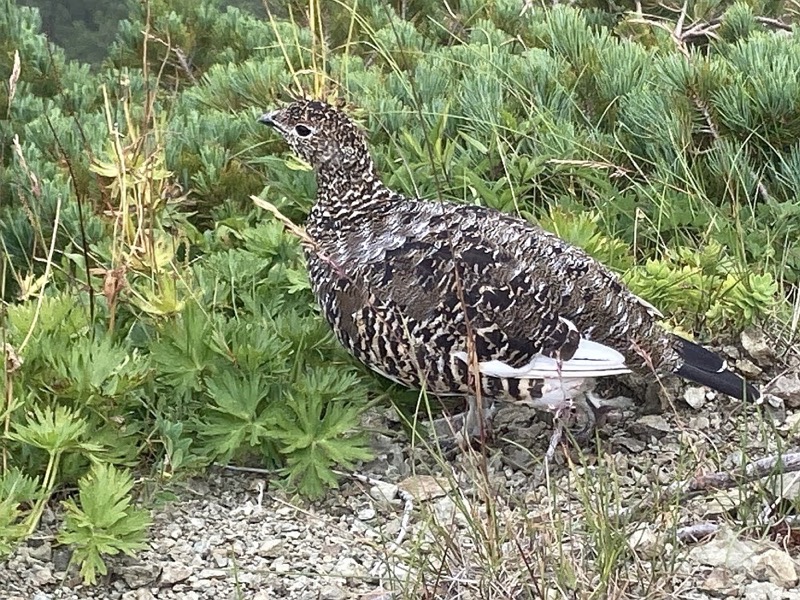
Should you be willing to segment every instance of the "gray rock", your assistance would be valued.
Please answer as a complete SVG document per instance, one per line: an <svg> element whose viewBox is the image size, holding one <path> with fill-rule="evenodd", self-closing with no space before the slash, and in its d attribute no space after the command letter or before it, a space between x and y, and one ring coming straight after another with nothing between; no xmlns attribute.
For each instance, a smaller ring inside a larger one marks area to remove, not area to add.
<svg viewBox="0 0 800 600"><path fill-rule="evenodd" d="M770 393L763 393L758 401L765 410L767 414L776 425L779 425L785 422L787 415L786 408L782 398Z"/></svg>
<svg viewBox="0 0 800 600"><path fill-rule="evenodd" d="M332 576L345 578L364 577L367 575L366 569L352 557L342 557L336 564L331 572Z"/></svg>
<svg viewBox="0 0 800 600"><path fill-rule="evenodd" d="M32 570L30 576L30 580L36 587L41 587L55 582L51 568L48 565L43 567L37 567Z"/></svg>
<svg viewBox="0 0 800 600"><path fill-rule="evenodd" d="M741 342L744 349L759 365L767 366L773 363L775 358L775 352L773 346L768 342L767 338L762 329L754 327L748 327L741 334Z"/></svg>
<svg viewBox="0 0 800 600"><path fill-rule="evenodd" d="M738 539L734 533L727 529L720 529L718 535L710 541L694 548L689 553L689 557L692 561L715 567L723 567L735 571L743 569L757 550L756 544Z"/></svg>
<svg viewBox="0 0 800 600"><path fill-rule="evenodd" d="M173 585L189 578L192 574L192 569L184 564L175 562L171 562L164 565L159 581L160 585L165 586Z"/></svg>
<svg viewBox="0 0 800 600"><path fill-rule="evenodd" d="M44 592L40 591L38 591L33 595L32 600L53 600L53 596Z"/></svg>
<svg viewBox="0 0 800 600"><path fill-rule="evenodd" d="M212 553L212 557L215 565L219 568L224 568L229 565L229 561L228 557L224 554L220 553Z"/></svg>
<svg viewBox="0 0 800 600"><path fill-rule="evenodd" d="M459 505L448 495L437 500L433 506L433 513L436 521L440 527L449 528L454 525L463 526L467 524L467 520L464 513L470 509L463 504ZM464 498L463 502L467 502Z"/></svg>
<svg viewBox="0 0 800 600"><path fill-rule="evenodd" d="M684 393L684 399L691 408L698 410L705 404L707 399L705 389L701 387L693 387L687 387Z"/></svg>
<svg viewBox="0 0 800 600"><path fill-rule="evenodd" d="M722 348L723 353L728 357L732 359L738 359L742 356L739 350L736 346L727 345Z"/></svg>
<svg viewBox="0 0 800 600"><path fill-rule="evenodd" d="M139 564L122 566L118 568L118 573L129 587L134 589L150 585L156 581L161 571L160 564Z"/></svg>
<svg viewBox="0 0 800 600"><path fill-rule="evenodd" d="M769 392L783 399L786 405L790 408L800 408L800 376L796 374L784 375L778 377L770 387Z"/></svg>
<svg viewBox="0 0 800 600"><path fill-rule="evenodd" d="M728 569L721 567L713 569L701 584L700 589L718 597L730 597L737 591L738 587L737 583L732 578L731 573Z"/></svg>
<svg viewBox="0 0 800 600"><path fill-rule="evenodd" d="M673 429L663 416L655 415L645 415L636 420L631 426L631 430L638 435L650 436L660 438L671 432Z"/></svg>
<svg viewBox="0 0 800 600"><path fill-rule="evenodd" d="M284 556L278 556L270 565L270 569L275 572L281 574L287 573L292 570L292 566L287 562Z"/></svg>
<svg viewBox="0 0 800 600"><path fill-rule="evenodd" d="M261 543L257 551L257 555L267 558L273 558L279 556L283 550L284 540L277 538L268 539Z"/></svg>
<svg viewBox="0 0 800 600"><path fill-rule="evenodd" d="M770 582L751 582L745 586L743 600L783 600L783 589Z"/></svg>
<svg viewBox="0 0 800 600"><path fill-rule="evenodd" d="M323 600L342 600L349 597L349 593L344 589L337 585L330 584L325 586L320 589L317 597Z"/></svg>
<svg viewBox="0 0 800 600"><path fill-rule="evenodd" d="M794 588L798 581L798 575L793 559L785 551L773 548L765 551L753 557L752 561L748 566L748 573L755 579L761 581L768 581L785 589Z"/></svg>
<svg viewBox="0 0 800 600"><path fill-rule="evenodd" d="M762 374L764 370L750 360L746 358L742 358L735 361L735 366L737 370L747 377L751 378L755 378Z"/></svg>
<svg viewBox="0 0 800 600"><path fill-rule="evenodd" d="M53 567L56 572L63 572L67 570L74 550L67 546L57 546L52 552L52 561Z"/></svg>
<svg viewBox="0 0 800 600"><path fill-rule="evenodd" d="M141 588L136 590L132 590L124 593L122 596L122 600L154 600L156 598L150 590L146 588Z"/></svg>
<svg viewBox="0 0 800 600"><path fill-rule="evenodd" d="M33 546L29 548L29 554L30 558L44 562L49 562L52 557L52 547L49 541L45 541L38 546Z"/></svg>
<svg viewBox="0 0 800 600"><path fill-rule="evenodd" d="M366 507L366 508L359 510L357 514L356 513L356 518L360 521L370 521L375 518L377 513L374 509L370 507Z"/></svg>
<svg viewBox="0 0 800 600"><path fill-rule="evenodd" d="M218 579L222 579L227 577L227 571L223 569L202 569L197 575L198 580Z"/></svg>
<svg viewBox="0 0 800 600"><path fill-rule="evenodd" d="M371 497L377 501L390 503L396 500L398 492L398 486L392 483L377 481L372 487L369 492Z"/></svg>
<svg viewBox="0 0 800 600"><path fill-rule="evenodd" d="M628 537L628 544L630 548L638 554L644 557L651 558L657 555L661 548L661 544L659 538L650 526L646 525L641 525Z"/></svg>

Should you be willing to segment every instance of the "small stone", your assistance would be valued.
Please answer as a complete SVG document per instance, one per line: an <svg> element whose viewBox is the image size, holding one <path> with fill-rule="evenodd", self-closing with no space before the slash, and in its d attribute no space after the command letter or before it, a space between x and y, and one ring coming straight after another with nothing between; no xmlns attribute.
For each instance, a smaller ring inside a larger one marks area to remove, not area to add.
<svg viewBox="0 0 800 600"><path fill-rule="evenodd" d="M317 597L323 600L341 600L349 597L349 593L347 591L336 585L331 585L323 586L319 591Z"/></svg>
<svg viewBox="0 0 800 600"><path fill-rule="evenodd" d="M688 557L695 562L715 567L725 567L734 571L742 569L755 552L755 547L752 543L739 540L734 533L727 529L720 529L716 537L710 541L691 549Z"/></svg>
<svg viewBox="0 0 800 600"><path fill-rule="evenodd" d="M467 499L463 498L457 503L448 495L437 500L433 506L433 513L437 523L442 527L451 527L455 525L460 527L464 527L468 525L468 520L465 514L470 512L470 506Z"/></svg>
<svg viewBox="0 0 800 600"><path fill-rule="evenodd" d="M761 581L768 581L785 589L794 588L798 581L798 576L797 571L791 556L784 551L773 548L754 556L748 571L754 579Z"/></svg>
<svg viewBox="0 0 800 600"><path fill-rule="evenodd" d="M46 566L44 567L38 567L33 569L29 579L35 586L39 587L55 582L51 568Z"/></svg>
<svg viewBox="0 0 800 600"><path fill-rule="evenodd" d="M192 574L192 569L186 565L175 562L171 562L164 565L161 576L159 581L162 586L173 585L189 578Z"/></svg>
<svg viewBox="0 0 800 600"><path fill-rule="evenodd" d="M359 521L369 521L375 518L377 513L374 508L368 507L363 509L362 509L357 512L356 516Z"/></svg>
<svg viewBox="0 0 800 600"><path fill-rule="evenodd" d="M663 416L655 414L656 415L645 415L636 420L631 426L631 430L638 434L660 438L671 432L672 428Z"/></svg>
<svg viewBox="0 0 800 600"><path fill-rule="evenodd" d="M291 565L287 563L284 556L278 556L270 565L270 569L279 574L284 574L288 572L292 569Z"/></svg>
<svg viewBox="0 0 800 600"><path fill-rule="evenodd" d="M711 516L725 514L729 514L741 505L743 501L741 490L735 489L721 490L715 493L706 500L704 505L706 516Z"/></svg>
<svg viewBox="0 0 800 600"><path fill-rule="evenodd" d="M38 546L30 547L29 550L29 554L30 558L44 562L49 562L52 557L52 547L49 541L45 541Z"/></svg>
<svg viewBox="0 0 800 600"><path fill-rule="evenodd" d="M129 588L139 588L147 586L155 582L158 577L160 570L160 565L156 564L137 564L120 567L118 572Z"/></svg>
<svg viewBox="0 0 800 600"><path fill-rule="evenodd" d="M700 409L706 402L706 394L704 389L700 387L688 387L684 393L684 399L690 407L696 410Z"/></svg>
<svg viewBox="0 0 800 600"><path fill-rule="evenodd" d="M336 577L351 578L357 578L366 576L367 573L363 566L351 557L342 557L336 564L330 574Z"/></svg>
<svg viewBox="0 0 800 600"><path fill-rule="evenodd" d="M741 354L739 350L736 346L727 345L722 348L723 353L730 358L735 360L740 358Z"/></svg>
<svg viewBox="0 0 800 600"><path fill-rule="evenodd" d="M737 585L733 580L728 569L719 567L712 569L708 576L700 586L701 590L708 592L715 596L727 597L731 592L736 590Z"/></svg>
<svg viewBox="0 0 800 600"><path fill-rule="evenodd" d="M645 443L639 439L626 436L623 435L615 439L615 441L626 449L633 454L637 454L645 451L646 447L647 447Z"/></svg>
<svg viewBox="0 0 800 600"><path fill-rule="evenodd" d="M774 424L779 425L785 422L787 414L785 405L782 398L770 393L762 393L761 397L758 399L758 403L765 409L767 415L770 417Z"/></svg>
<svg viewBox="0 0 800 600"><path fill-rule="evenodd" d="M790 375L783 375L777 378L769 389L771 393L783 399L786 405L790 408L800 408L800 377L797 373Z"/></svg>
<svg viewBox="0 0 800 600"><path fill-rule="evenodd" d="M217 567L224 568L228 566L229 562L228 557L223 554L213 554L212 556L213 560Z"/></svg>
<svg viewBox="0 0 800 600"><path fill-rule="evenodd" d="M763 330L755 327L748 327L741 334L741 342L744 349L755 361L761 365L766 365L770 364L774 361L775 353L773 346L768 342Z"/></svg>
<svg viewBox="0 0 800 600"><path fill-rule="evenodd" d="M692 418L689 423L689 427L694 430L706 432L710 429L711 425L709 418L703 415Z"/></svg>
<svg viewBox="0 0 800 600"><path fill-rule="evenodd" d="M261 543L257 551L257 555L267 558L273 558L279 556L283 548L284 543L282 539L276 538L268 539Z"/></svg>
<svg viewBox="0 0 800 600"><path fill-rule="evenodd" d="M126 592L122 596L122 600L155 600L155 596L153 594L149 589L145 588L139 588L141 589L133 590Z"/></svg>
<svg viewBox="0 0 800 600"><path fill-rule="evenodd" d="M198 580L219 579L227 577L227 572L222 569L202 569L197 575Z"/></svg>
<svg viewBox="0 0 800 600"><path fill-rule="evenodd" d="M743 600L782 600L783 596L783 589L770 582L751 582L745 586Z"/></svg>
<svg viewBox="0 0 800 600"><path fill-rule="evenodd" d="M179 525L173 525L168 528L166 532L166 536L170 537L175 540L179 539L183 537L183 533Z"/></svg>
<svg viewBox="0 0 800 600"><path fill-rule="evenodd" d="M735 366L737 370L747 377L751 378L755 378L759 376L764 371L762 369L750 360L746 358L742 358L735 361Z"/></svg>
<svg viewBox="0 0 800 600"><path fill-rule="evenodd" d="M372 487L369 492L371 497L377 501L386 502L392 502L396 500L398 492L398 486L394 484L386 482L378 481Z"/></svg>
<svg viewBox="0 0 800 600"><path fill-rule="evenodd" d="M446 481L427 475L418 475L407 478L398 484L399 488L413 496L416 501L423 501L441 497L446 494L446 490L450 487Z"/></svg>
<svg viewBox="0 0 800 600"><path fill-rule="evenodd" d="M194 543L192 547L193 552L200 556L203 556L210 550L211 546L209 539L205 538Z"/></svg>
<svg viewBox="0 0 800 600"><path fill-rule="evenodd" d="M650 527L645 525L636 529L628 538L628 544L631 549L644 557L651 558L657 555L660 549L659 539Z"/></svg>
<svg viewBox="0 0 800 600"><path fill-rule="evenodd" d="M65 572L69 566L73 551L69 546L57 546L52 553L52 561L53 567L56 572Z"/></svg>

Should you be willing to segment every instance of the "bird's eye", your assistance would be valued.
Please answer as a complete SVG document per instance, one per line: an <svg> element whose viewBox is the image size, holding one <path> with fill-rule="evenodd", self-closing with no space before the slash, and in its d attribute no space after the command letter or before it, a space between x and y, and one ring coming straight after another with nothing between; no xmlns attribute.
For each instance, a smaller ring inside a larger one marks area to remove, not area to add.
<svg viewBox="0 0 800 600"><path fill-rule="evenodd" d="M312 133L312 129L302 124L295 125L295 133L299 136L304 138L310 136Z"/></svg>

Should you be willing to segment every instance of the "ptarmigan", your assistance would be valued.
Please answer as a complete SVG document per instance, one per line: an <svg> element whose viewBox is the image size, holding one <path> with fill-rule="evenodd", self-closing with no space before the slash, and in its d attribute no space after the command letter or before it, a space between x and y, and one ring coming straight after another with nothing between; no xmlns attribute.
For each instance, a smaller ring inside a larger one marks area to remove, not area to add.
<svg viewBox="0 0 800 600"><path fill-rule="evenodd" d="M478 429L477 383L483 399L519 402L559 412L570 406L593 407L592 390L595 378L629 373L671 372L741 400L759 398L759 392L737 375L715 354L658 326L659 311L627 289L615 274L580 249L519 218L484 207L408 198L387 188L378 175L361 131L344 113L323 102L302 100L261 116L259 120L278 131L298 155L313 166L318 182L317 198L305 227L315 246L306 252L312 289L328 322L345 348L370 368L394 381L436 395L463 395L471 399L464 427L473 436Z"/></svg>

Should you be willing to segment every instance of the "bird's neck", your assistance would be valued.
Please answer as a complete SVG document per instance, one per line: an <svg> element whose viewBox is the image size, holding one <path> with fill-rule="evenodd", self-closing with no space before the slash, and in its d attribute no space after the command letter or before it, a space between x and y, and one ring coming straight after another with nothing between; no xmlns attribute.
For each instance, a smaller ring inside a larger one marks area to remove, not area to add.
<svg viewBox="0 0 800 600"><path fill-rule="evenodd" d="M332 216L336 217L339 213L343 215L376 209L390 198L391 193L381 180L371 161L360 169L323 168L317 171L317 204Z"/></svg>

